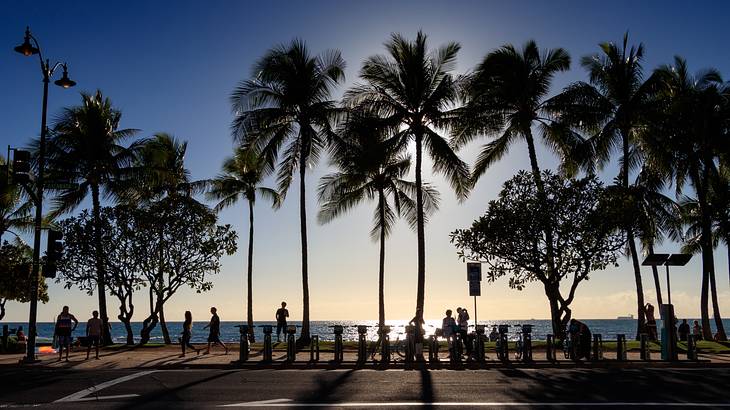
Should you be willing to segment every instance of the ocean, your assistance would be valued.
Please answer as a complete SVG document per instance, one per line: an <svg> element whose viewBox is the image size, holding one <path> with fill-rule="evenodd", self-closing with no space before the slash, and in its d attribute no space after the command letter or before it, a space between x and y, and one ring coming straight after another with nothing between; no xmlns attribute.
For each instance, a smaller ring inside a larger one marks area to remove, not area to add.
<svg viewBox="0 0 730 410"><path fill-rule="evenodd" d="M356 341L358 336L357 331L357 325L370 325L368 339L373 340L377 339L376 328L377 321L371 321L311 321L311 335L318 335L321 341L332 341L334 338L332 326L337 325L344 326L343 340ZM616 334L625 334L628 340L635 338L636 332L636 319L589 319L583 321L594 334L602 334L604 340L615 339ZM517 337L516 331L519 324L533 324L533 340L545 340L547 334L552 333L550 320L487 320L478 322L487 326L487 334L493 325L506 324L511 325L510 332L510 338L516 341ZM221 339L225 342L238 342L240 337L239 330L235 326L244 322L225 321L221 323ZM203 328L207 322L194 322L192 343L206 343L208 331ZM391 328L390 340L403 339L406 321L386 321ZM116 343L126 343L126 332L122 323L118 322L112 322L112 337ZM52 338L54 324L49 322L38 323L39 336L42 340ZM177 342L182 329L182 322L168 322L168 327L173 342ZM257 322L255 324L255 334L257 342L263 340L262 325L271 325L275 326L275 322ZM425 327L426 335L433 334L436 328L441 326L441 320L427 320ZM159 324L152 332L151 342L162 342L162 335ZM11 330L22 325L27 334L27 323L11 322L0 322L0 325L8 325ZM139 333L142 327L142 322L132 322L134 333L135 341L139 341ZM80 322L73 336L85 336L85 322ZM297 334L299 334L301 322L290 321L289 325L298 325ZM725 328L730 330L730 319L723 321ZM690 325L697 319L688 319ZM658 327L661 328L661 321L657 320ZM714 321L710 320L713 325L714 334Z"/></svg>

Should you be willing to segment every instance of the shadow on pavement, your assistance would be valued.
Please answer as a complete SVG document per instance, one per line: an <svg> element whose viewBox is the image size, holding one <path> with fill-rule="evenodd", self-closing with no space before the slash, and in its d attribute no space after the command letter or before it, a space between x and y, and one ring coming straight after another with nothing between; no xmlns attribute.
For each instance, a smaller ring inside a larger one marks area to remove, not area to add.
<svg viewBox="0 0 730 410"><path fill-rule="evenodd" d="M318 386L313 392L304 394L296 398L294 402L301 402L320 403L327 402L328 398L358 370L352 369L339 374L335 379L330 381L326 380L327 376L332 373L325 373L325 376L321 376L317 378L316 382Z"/></svg>
<svg viewBox="0 0 730 410"><path fill-rule="evenodd" d="M161 402L181 400L175 396L178 392L183 391L191 387L209 382L229 375L236 372L236 370L230 370L214 374L214 375L207 377L187 383L181 385L170 389L159 390L144 394L124 403L126 404L119 409L136 409L148 403L153 406L155 401L161 401Z"/></svg>

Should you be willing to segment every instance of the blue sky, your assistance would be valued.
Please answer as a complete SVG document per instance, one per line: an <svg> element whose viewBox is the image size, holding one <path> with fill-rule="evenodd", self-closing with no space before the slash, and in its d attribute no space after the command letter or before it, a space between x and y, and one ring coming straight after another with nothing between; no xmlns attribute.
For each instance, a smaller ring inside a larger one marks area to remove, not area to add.
<svg viewBox="0 0 730 410"><path fill-rule="evenodd" d="M78 91L102 90L123 113L122 126L140 129L140 138L163 130L189 142L186 162L195 179L212 178L231 151L229 94L238 82L250 76L252 64L270 47L300 36L315 53L336 47L347 61L346 82L335 97L355 81L360 64L367 56L383 52L382 44L393 31L413 37L420 28L428 34L432 47L453 40L462 44L456 73L468 71L488 52L501 45L535 39L540 47L565 47L575 61L570 71L555 77L554 93L570 82L587 78L576 62L584 55L596 52L599 41L618 41L627 29L633 41L646 44L646 71L671 61L675 53L685 57L693 70L711 66L730 76L729 32L725 29L730 7L726 2L630 1L597 2L477 1L384 1L350 2L346 1L274 2L214 1L35 2L8 1L0 3L0 78L5 79L0 96L0 143L23 147L39 130L41 88L37 59L24 59L11 49L22 41L23 30L29 24L49 59L68 61L70 76L79 83L74 90L50 89L49 116L79 101ZM368 237L373 204L365 204L342 219L323 227L316 224L316 199L309 194L310 276L312 319L369 319L377 317L377 247ZM448 241L448 233L478 217L506 179L527 165L526 147L517 144L505 159L488 171L466 202L459 205L440 176L428 177L442 192L442 209L427 228L427 316L437 318L447 308L471 304L462 264ZM288 300L294 320L301 316L301 304L297 190L293 188L283 208L276 212L258 204L254 291L255 319L271 319L278 302ZM215 288L203 296L184 291L170 301L167 312L190 310L202 317L210 305L217 305L224 321L244 318L244 268L247 221L245 204L221 212L221 221L232 224L241 235L238 254L225 258L222 272L214 278ZM415 234L401 222L388 243L386 273L386 313L392 320L411 316L415 300L416 255ZM625 259L619 268L597 273L579 290L573 313L579 317L612 317L634 312L633 276ZM501 282L483 287L479 316L494 318L545 318L549 312L539 284L517 293ZM673 274L673 297L679 315L698 315L699 274L697 261ZM85 315L97 299L51 285L51 303L40 307L39 320L50 320L64 303ZM717 253L718 284L725 313L730 309L726 253L723 247ZM27 320L27 305L8 304L8 320ZM313 194L318 178L327 172L326 158L311 173L307 184ZM542 167L555 167L557 158L541 146L538 155ZM463 158L472 164L481 141L462 150ZM644 284L648 301L653 299L654 289L647 269ZM608 182L617 172L613 164L604 171ZM145 306L140 294L137 318L141 319ZM109 298L110 313L116 311L115 299ZM666 243L666 251L677 251L676 244Z"/></svg>

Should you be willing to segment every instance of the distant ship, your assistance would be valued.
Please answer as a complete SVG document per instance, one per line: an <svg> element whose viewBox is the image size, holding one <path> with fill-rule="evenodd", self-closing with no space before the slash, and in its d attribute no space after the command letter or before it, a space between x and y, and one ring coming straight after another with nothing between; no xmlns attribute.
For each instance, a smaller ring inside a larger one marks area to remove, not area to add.
<svg viewBox="0 0 730 410"><path fill-rule="evenodd" d="M631 314L627 315L629 316L619 316L618 315L617 320L633 320L634 318L635 317Z"/></svg>

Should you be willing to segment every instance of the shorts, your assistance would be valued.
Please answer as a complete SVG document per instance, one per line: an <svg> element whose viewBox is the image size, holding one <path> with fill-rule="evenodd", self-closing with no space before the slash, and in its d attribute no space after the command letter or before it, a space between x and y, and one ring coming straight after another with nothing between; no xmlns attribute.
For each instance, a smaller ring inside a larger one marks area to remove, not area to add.
<svg viewBox="0 0 730 410"><path fill-rule="evenodd" d="M99 346L100 344L100 336L98 335L89 335L87 338L87 342L89 347L94 346Z"/></svg>
<svg viewBox="0 0 730 410"><path fill-rule="evenodd" d="M222 344L222 343L218 335L212 334L210 334L207 339L208 343L218 343Z"/></svg>
<svg viewBox="0 0 730 410"><path fill-rule="evenodd" d="M57 335L57 339L59 347L60 346L67 347L70 345L71 341L71 336L63 335Z"/></svg>
<svg viewBox="0 0 730 410"><path fill-rule="evenodd" d="M282 333L283 330L286 334L287 322L279 322L281 323L277 323L277 331L276 329L277 336Z"/></svg>

